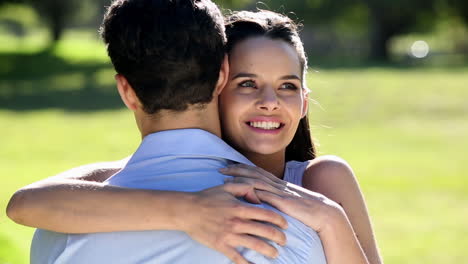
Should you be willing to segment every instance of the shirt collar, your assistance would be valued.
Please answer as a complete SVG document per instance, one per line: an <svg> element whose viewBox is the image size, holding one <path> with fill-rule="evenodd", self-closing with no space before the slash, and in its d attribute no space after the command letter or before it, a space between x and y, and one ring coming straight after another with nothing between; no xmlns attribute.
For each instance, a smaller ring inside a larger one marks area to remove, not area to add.
<svg viewBox="0 0 468 264"><path fill-rule="evenodd" d="M217 136L211 133L201 129L177 129L158 132L147 135L142 141L140 145L130 160L129 163L160 157L181 156L187 156L192 157L197 156L202 157L221 158L233 161L239 163L254 165L249 160L230 146Z"/></svg>

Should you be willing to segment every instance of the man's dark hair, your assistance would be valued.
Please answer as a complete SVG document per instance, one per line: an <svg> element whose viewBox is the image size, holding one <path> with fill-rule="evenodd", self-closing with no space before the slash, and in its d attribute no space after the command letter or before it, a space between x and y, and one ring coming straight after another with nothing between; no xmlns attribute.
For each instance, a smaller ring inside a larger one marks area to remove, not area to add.
<svg viewBox="0 0 468 264"><path fill-rule="evenodd" d="M213 92L219 76L220 69L225 53L224 46L226 40L224 30L223 18L217 6L209 0L115 0L108 9L101 27L101 34L107 46L107 50L116 71L126 77L142 104L146 113L152 114L164 109L176 111L185 111L189 105L203 105L211 101Z"/></svg>

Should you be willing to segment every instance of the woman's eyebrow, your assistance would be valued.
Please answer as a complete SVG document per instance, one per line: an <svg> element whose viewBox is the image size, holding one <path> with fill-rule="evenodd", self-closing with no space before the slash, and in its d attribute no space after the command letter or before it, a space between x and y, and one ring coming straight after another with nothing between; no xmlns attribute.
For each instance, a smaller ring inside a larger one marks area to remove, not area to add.
<svg viewBox="0 0 468 264"><path fill-rule="evenodd" d="M295 79L300 80L302 79L298 76L293 74L291 75L286 75L281 77L280 80L288 80Z"/></svg>
<svg viewBox="0 0 468 264"><path fill-rule="evenodd" d="M235 75L230 79L233 80L237 78L254 78L259 77L255 74L242 72ZM289 75L286 75L281 77L279 80L289 80L293 79L300 80L302 79L298 76L293 74Z"/></svg>
<svg viewBox="0 0 468 264"><path fill-rule="evenodd" d="M237 78L244 78L248 77L249 78L254 78L258 76L256 74L248 73L240 72L242 73L239 73L235 75L230 79L233 80Z"/></svg>

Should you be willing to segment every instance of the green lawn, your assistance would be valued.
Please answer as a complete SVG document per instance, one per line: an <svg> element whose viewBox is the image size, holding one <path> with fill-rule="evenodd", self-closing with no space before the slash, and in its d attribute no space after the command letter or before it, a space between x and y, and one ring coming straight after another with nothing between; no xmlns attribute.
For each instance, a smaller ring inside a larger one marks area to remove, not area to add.
<svg viewBox="0 0 468 264"><path fill-rule="evenodd" d="M386 263L468 263L468 162L466 150L468 146L468 68L384 68L324 69L310 72L309 86L312 90L311 97L321 104L311 104L310 115L314 134L320 145L320 154L336 154L348 160L355 170L366 197L375 228L379 244ZM138 144L139 136L131 113L124 109L113 86L113 71L106 61L103 47L97 44L79 48L66 41L53 52L29 53L0 50L0 174L2 178L0 197L0 207L4 209L11 194L22 186L74 166L97 161L119 159L132 153ZM0 222L0 264L6 263L17 264L28 263L28 252L33 229L13 224L2 211Z"/></svg>

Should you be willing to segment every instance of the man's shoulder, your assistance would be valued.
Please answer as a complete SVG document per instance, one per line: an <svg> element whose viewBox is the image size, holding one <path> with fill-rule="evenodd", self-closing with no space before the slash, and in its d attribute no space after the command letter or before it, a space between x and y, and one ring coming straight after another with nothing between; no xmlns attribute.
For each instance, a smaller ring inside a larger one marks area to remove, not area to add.
<svg viewBox="0 0 468 264"><path fill-rule="evenodd" d="M151 156L152 158L159 157L189 157L191 156L201 158L206 157L207 159L218 158L229 160L240 163L251 164L245 157L230 146L216 135L201 129L179 129L175 130L171 130L163 131L147 135L143 140L140 146L137 150L134 156L129 163L132 163L132 161L145 159Z"/></svg>

